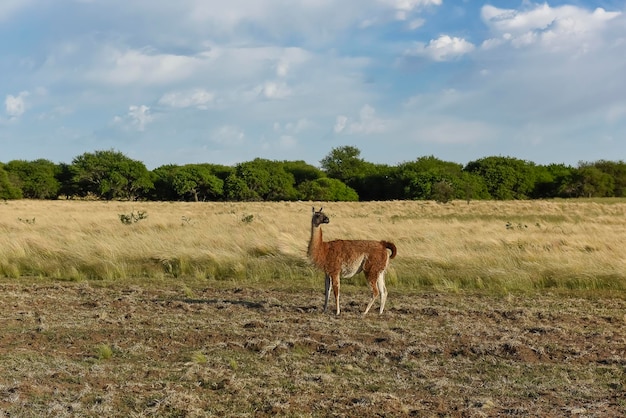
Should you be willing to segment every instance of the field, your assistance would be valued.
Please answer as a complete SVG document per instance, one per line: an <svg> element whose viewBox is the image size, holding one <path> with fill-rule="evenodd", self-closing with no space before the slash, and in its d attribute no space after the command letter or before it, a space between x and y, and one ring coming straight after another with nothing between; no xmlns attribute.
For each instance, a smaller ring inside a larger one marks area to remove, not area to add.
<svg viewBox="0 0 626 418"><path fill-rule="evenodd" d="M324 203L332 222L324 227L325 238L360 238L393 240L399 248L388 275L389 300L384 314L361 315L370 296L362 276L342 281L342 315L323 314L323 277L305 260L310 228L311 203L239 203L47 202L15 201L0 206L0 416L578 416L625 416L626 408L626 202L614 201L466 202L441 205L430 202ZM136 215L129 225L122 223L119 215Z"/></svg>

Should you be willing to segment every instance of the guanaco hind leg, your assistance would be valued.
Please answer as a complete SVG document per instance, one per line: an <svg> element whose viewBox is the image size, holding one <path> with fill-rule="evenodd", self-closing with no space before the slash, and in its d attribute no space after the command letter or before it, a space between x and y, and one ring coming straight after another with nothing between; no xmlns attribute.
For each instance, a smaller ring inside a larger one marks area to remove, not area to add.
<svg viewBox="0 0 626 418"><path fill-rule="evenodd" d="M366 315L369 311L377 298L380 294L380 314L384 313L383 312L387 297L387 291L384 279L385 271L381 271L377 276L375 281L369 281L370 278L368 276L368 280L372 290L373 296L370 302L369 302L363 315Z"/></svg>
<svg viewBox="0 0 626 418"><path fill-rule="evenodd" d="M388 293L385 283L385 271L383 271L379 276L377 283L378 289L380 293L381 300L380 301L380 309L379 313L382 314L384 310L385 305Z"/></svg>

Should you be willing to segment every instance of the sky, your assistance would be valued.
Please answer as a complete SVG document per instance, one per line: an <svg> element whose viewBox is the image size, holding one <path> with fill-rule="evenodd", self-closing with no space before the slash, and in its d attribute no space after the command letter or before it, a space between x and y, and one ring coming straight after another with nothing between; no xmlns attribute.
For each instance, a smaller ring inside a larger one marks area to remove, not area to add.
<svg viewBox="0 0 626 418"><path fill-rule="evenodd" d="M488 156L508 156L541 164L562 163L575 166L581 161L626 160L626 0L587 1L579 0L541 2L462 0L111 0L1 0L0 13L0 161L45 159L69 164L77 156L98 150L117 150L153 169L166 164L209 163L231 165L259 158L294 161L302 160L315 166L336 147L355 146L365 161L394 166L426 155L463 164Z"/></svg>

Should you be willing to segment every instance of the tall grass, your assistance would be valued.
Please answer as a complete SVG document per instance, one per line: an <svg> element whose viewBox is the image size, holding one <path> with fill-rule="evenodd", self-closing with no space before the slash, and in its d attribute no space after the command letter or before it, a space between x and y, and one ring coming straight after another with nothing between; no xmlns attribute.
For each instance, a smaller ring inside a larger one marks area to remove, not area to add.
<svg viewBox="0 0 626 418"><path fill-rule="evenodd" d="M276 287L317 286L321 281L321 274L312 268L306 258L312 202L257 203L198 203L39 201L19 200L0 204L0 277L43 277L64 280L149 280L174 277L204 281L234 281L243 283L273 283ZM545 289L626 291L626 201L554 201L480 202L453 202L445 205L420 201L349 203L325 203L324 207L332 222L324 227L324 239L346 238L383 239L396 242L399 256L391 262L387 282L392 286L443 290L480 289L499 292ZM148 217L131 224L121 223L119 215L143 211ZM358 276L343 283L362 285L363 278Z"/></svg>

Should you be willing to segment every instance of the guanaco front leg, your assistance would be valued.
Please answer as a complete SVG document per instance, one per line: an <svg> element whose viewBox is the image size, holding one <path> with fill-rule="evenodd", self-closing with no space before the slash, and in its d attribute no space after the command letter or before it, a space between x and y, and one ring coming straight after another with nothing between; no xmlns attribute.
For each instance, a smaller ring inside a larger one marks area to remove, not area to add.
<svg viewBox="0 0 626 418"><path fill-rule="evenodd" d="M324 312L326 312L329 300L330 294L331 284L331 280L330 275L326 274L325 277L325 295Z"/></svg>
<svg viewBox="0 0 626 418"><path fill-rule="evenodd" d="M339 296L340 288L340 278L338 274L336 277L332 277L332 284L333 292L335 297L336 311L336 315L340 314Z"/></svg>
<svg viewBox="0 0 626 418"><path fill-rule="evenodd" d="M332 278L329 274L325 274L325 295L324 312L326 312L330 296L331 284L332 281L332 289L335 297L336 309L336 315L340 315L339 300L339 278Z"/></svg>

